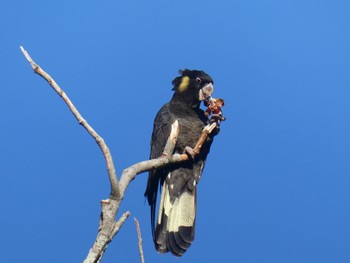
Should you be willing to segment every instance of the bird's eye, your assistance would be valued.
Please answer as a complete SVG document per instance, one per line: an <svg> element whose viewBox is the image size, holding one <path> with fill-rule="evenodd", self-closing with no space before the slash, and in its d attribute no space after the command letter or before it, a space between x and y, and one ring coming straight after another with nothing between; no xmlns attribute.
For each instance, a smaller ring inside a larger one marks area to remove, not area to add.
<svg viewBox="0 0 350 263"><path fill-rule="evenodd" d="M197 76L196 81L199 85L200 84L202 83L202 79L198 77Z"/></svg>

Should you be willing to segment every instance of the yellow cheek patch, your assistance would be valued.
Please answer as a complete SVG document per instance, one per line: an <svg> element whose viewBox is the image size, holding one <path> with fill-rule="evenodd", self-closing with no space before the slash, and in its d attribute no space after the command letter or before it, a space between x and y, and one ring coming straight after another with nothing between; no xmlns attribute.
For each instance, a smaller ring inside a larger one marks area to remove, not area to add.
<svg viewBox="0 0 350 263"><path fill-rule="evenodd" d="M184 78L183 76L180 84L178 88L178 91L181 92L185 91L188 87L190 83L190 78L188 76L184 76Z"/></svg>

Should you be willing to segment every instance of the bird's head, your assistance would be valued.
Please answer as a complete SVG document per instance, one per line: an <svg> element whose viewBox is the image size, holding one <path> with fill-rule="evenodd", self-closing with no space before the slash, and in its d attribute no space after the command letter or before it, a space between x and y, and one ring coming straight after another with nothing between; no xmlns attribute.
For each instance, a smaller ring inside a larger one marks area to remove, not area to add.
<svg viewBox="0 0 350 263"><path fill-rule="evenodd" d="M207 74L203 71L195 70L190 70L187 69L183 70L179 70L180 76L175 78L172 82L174 86L173 90L175 91L175 96L188 103L192 105L192 106L196 106L200 104L200 101L206 100L206 99L210 98L214 90L212 78Z"/></svg>

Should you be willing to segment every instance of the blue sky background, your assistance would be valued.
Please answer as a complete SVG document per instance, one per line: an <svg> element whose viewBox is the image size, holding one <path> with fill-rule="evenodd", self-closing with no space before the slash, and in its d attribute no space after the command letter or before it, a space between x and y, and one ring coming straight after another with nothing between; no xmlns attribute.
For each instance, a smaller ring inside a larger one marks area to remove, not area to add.
<svg viewBox="0 0 350 263"><path fill-rule="evenodd" d="M34 74L18 48L22 44L38 64L50 73L71 98L81 113L106 141L112 152L118 173L131 164L148 158L153 119L158 109L171 98L171 82L180 68L203 69L215 79L215 96L225 98L224 114L228 117L213 146L199 187L196 238L188 252L180 259L155 253L151 239L149 209L143 197L147 174L139 175L129 187L120 212L130 210L132 216L109 246L103 262L139 262L136 231L132 217L140 219L146 262L233 262L242 263L333 262L350 262L350 166L350 107L350 2L346 0L295 0L149 1L132 0L128 1L27 1L3 1L0 12L1 46L0 81L1 146L0 223L0 249L2 262L82 262L96 237L101 201L109 196L109 186L103 157L95 142L77 122L60 99L40 77Z"/></svg>

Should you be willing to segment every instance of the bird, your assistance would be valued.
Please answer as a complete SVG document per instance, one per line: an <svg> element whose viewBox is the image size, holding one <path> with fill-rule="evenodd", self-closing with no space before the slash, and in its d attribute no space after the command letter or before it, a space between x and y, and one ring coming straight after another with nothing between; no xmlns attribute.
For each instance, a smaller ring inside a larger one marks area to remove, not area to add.
<svg viewBox="0 0 350 263"><path fill-rule="evenodd" d="M169 252L178 257L182 256L190 246L195 237L195 230L197 195L197 185L201 177L208 154L213 140L213 136L208 136L207 140L203 145L200 152L197 156L179 164L169 166L165 168L151 170L148 177L147 186L144 194L150 207L151 213L151 225L152 235L156 250L160 253L164 253ZM186 153L186 149L194 147L201 134L203 129L209 122L208 118L200 107L201 102L210 98L214 90L213 80L208 74L201 70L192 70L187 69L178 71L180 75L172 81L174 93L170 101L161 108L155 117L151 139L151 144L150 159L161 157L166 143L171 131L171 126L177 119L179 126L179 132L175 146L174 153ZM158 216L156 221L157 196L159 191L161 192L160 202L158 206Z"/></svg>

